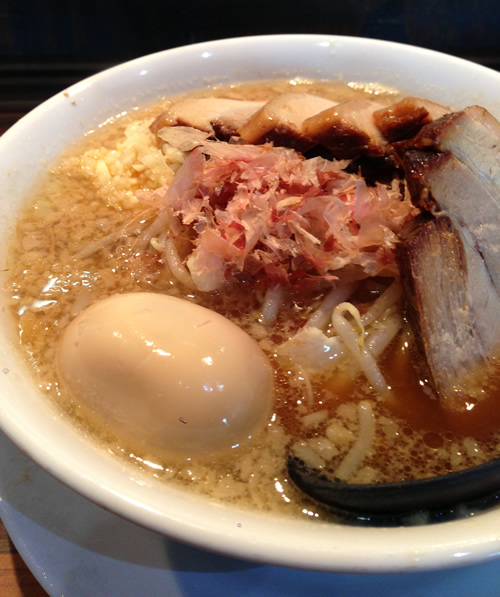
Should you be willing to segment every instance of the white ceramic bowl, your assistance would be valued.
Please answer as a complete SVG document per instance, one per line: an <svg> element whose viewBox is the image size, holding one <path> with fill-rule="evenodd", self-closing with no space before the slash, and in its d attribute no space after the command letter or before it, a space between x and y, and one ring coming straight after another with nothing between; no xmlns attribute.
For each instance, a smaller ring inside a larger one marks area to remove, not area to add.
<svg viewBox="0 0 500 597"><path fill-rule="evenodd" d="M4 432L37 463L78 492L102 506L151 529L198 546L242 558L274 564L310 569L349 572L412 571L472 564L500 554L500 509L460 521L408 528L364 528L276 518L214 504L156 483L121 464L85 439L59 417L48 400L34 386L22 356L18 353L14 331L2 296L0 362L0 425ZM410 94L420 95L458 108L478 102L500 117L500 74L465 61L423 49L375 40L311 35L284 35L223 40L175 49L134 60L91 77L40 105L0 138L0 238L5 239L12 231L18 207L34 180L66 145L100 122L136 104L170 93L222 82L296 76L353 81L373 81L397 87ZM4 262L6 246L1 243L0 271Z"/></svg>

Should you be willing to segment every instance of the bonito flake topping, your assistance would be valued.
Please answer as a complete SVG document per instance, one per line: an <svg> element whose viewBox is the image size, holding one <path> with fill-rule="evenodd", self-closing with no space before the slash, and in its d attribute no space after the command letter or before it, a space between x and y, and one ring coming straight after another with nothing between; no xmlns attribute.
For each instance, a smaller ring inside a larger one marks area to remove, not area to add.
<svg viewBox="0 0 500 597"><path fill-rule="evenodd" d="M223 284L229 272L244 272L266 280L268 286L285 283L295 285L314 279L360 278L379 275L397 275L394 251L398 233L406 221L418 212L401 189L400 181L396 179L389 185L368 186L361 176L343 171L349 162L316 157L307 159L295 150L269 145L241 145L215 141L204 141L189 154L169 187L159 189L153 193L162 210L169 210L182 226L172 228L171 234L190 239L191 249L185 261L195 284L202 291L215 290Z"/></svg>

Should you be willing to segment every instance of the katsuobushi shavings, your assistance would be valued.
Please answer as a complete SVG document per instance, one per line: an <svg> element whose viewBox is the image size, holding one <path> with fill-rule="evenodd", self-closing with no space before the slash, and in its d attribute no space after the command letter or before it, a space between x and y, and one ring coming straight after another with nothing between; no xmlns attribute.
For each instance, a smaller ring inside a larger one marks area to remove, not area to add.
<svg viewBox="0 0 500 597"><path fill-rule="evenodd" d="M182 226L171 227L173 237L190 238L191 248L186 257L187 267L197 288L203 291L211 291L222 286L229 270L265 277L269 285L286 284L299 285L311 278L337 279L339 274L353 278L382 275L391 276L397 273L393 250L399 229L417 212L396 178L390 185L378 184L369 187L362 176L344 171L349 162L315 157L308 160L292 149L267 145L232 145L228 143L205 141L188 155L171 184L155 191L148 199L158 202L160 219L169 213L169 224L175 217Z"/></svg>

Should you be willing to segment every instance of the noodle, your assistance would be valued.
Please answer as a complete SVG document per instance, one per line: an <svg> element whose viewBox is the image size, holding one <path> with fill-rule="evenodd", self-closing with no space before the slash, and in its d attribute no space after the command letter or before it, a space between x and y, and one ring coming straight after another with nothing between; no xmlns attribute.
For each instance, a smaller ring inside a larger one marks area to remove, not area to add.
<svg viewBox="0 0 500 597"><path fill-rule="evenodd" d="M366 401L362 401L358 405L359 430L355 442L344 459L335 471L335 477L341 480L346 480L351 478L361 466L366 456L369 452L372 446L375 434L375 419L370 402Z"/></svg>

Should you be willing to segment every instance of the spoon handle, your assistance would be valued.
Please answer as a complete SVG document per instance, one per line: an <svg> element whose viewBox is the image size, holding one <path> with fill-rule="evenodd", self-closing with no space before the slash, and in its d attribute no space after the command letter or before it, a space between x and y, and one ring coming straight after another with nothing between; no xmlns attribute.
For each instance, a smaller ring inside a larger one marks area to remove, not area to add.
<svg viewBox="0 0 500 597"><path fill-rule="evenodd" d="M298 458L291 456L288 460L288 470L290 478L300 490L318 502L334 508L360 515L398 515L421 511L444 511L462 505L473 505L487 504L500 499L500 459L461 471L431 478L391 483L365 484L350 484L326 477L321 471L309 467Z"/></svg>

